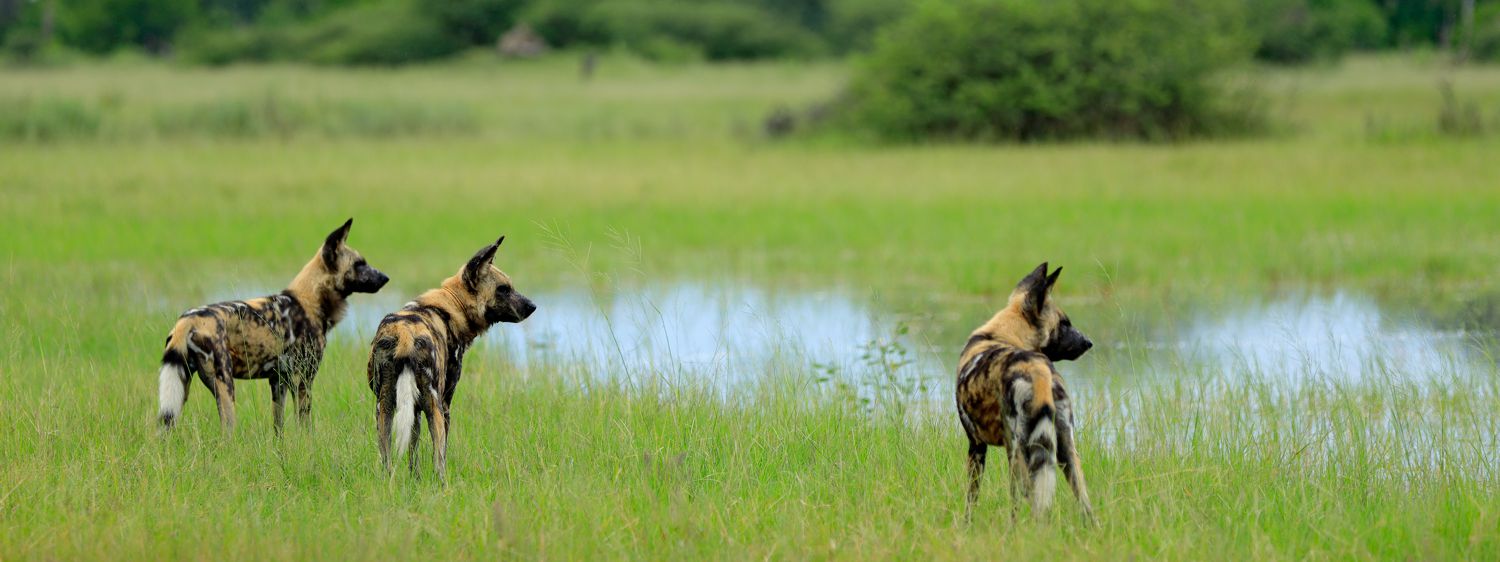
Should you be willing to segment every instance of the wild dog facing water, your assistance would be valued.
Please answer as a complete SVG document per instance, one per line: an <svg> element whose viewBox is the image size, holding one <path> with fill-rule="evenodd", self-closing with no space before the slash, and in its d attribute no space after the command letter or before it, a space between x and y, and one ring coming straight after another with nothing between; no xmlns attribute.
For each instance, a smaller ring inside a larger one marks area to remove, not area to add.
<svg viewBox="0 0 1500 562"><path fill-rule="evenodd" d="M395 431L395 451L407 453L409 467L415 475L417 468L416 444L419 428L416 412L425 413L434 447L434 469L440 479L445 479L447 429L451 423L450 406L462 372L463 357L469 345L491 325L501 322L517 323L529 317L537 308L530 300L514 290L510 278L492 264L497 249L504 240L504 236L478 251L458 273L382 320L374 339L367 369L368 383L376 398L376 423L379 449L383 466L389 473L392 432Z"/></svg>
<svg viewBox="0 0 1500 562"><path fill-rule="evenodd" d="M227 431L235 426L234 379L269 379L273 404L275 430L281 432L286 393L296 389L298 416L305 425L310 419L310 390L324 351L327 332L344 316L347 297L353 293L374 293L387 283L389 277L369 266L359 253L345 244L352 224L352 218L328 236L316 255L305 265L286 290L273 296L214 304L190 310L181 315L167 339L159 379L160 423L169 429L181 414L190 384L189 375L195 372L217 400L222 427Z"/></svg>
<svg viewBox="0 0 1500 562"><path fill-rule="evenodd" d="M978 495L988 446L1001 446L1009 452L1012 504L1018 509L1021 497L1029 497L1035 514L1045 513L1052 504L1059 464L1090 522L1094 519L1073 435L1072 407L1053 361L1074 360L1093 346L1089 339L1073 327L1068 317L1049 297L1062 268L1048 275L1045 262L1024 278L1010 296L1006 307L973 332L960 357L956 393L958 414L969 441L968 456L969 485L966 504L966 518L971 512Z"/></svg>

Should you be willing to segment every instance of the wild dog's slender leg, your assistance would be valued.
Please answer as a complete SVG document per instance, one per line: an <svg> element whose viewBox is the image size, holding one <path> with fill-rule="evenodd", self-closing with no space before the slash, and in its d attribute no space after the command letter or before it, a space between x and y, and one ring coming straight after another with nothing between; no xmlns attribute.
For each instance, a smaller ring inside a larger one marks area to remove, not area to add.
<svg viewBox="0 0 1500 562"><path fill-rule="evenodd" d="M304 373L297 379L297 407L299 422L304 428L311 429L311 416L310 418L311 404L310 389L312 381L312 373Z"/></svg>
<svg viewBox="0 0 1500 562"><path fill-rule="evenodd" d="M278 371L271 374L269 378L272 402L273 400L273 422L275 433L279 436L282 432L284 424L284 416L285 404L287 393L286 383L284 379L285 375L282 372Z"/></svg>
<svg viewBox="0 0 1500 562"><path fill-rule="evenodd" d="M391 382L383 381L380 385L377 394L376 420L378 445L383 469L389 474L392 470L390 459L391 451L392 420L394 415L394 396L395 392Z"/></svg>
<svg viewBox="0 0 1500 562"><path fill-rule="evenodd" d="M420 419L414 417L410 430L410 437L408 450L406 452L409 470L413 478L420 478L418 462L420 456L419 451L419 439L421 431L421 424ZM429 427L431 423L429 417Z"/></svg>
<svg viewBox="0 0 1500 562"><path fill-rule="evenodd" d="M231 433L236 425L236 420L233 391L233 382L229 377L216 374L213 377L212 389L215 395L221 420L221 426L225 433Z"/></svg>
<svg viewBox="0 0 1500 562"><path fill-rule="evenodd" d="M985 465L987 447L984 443L976 441L971 436L968 451L968 466L969 484L966 498L965 521L971 521L973 507L977 501Z"/></svg>
<svg viewBox="0 0 1500 562"><path fill-rule="evenodd" d="M1063 465L1063 472L1081 506L1087 521L1091 524L1097 524L1097 519L1094 514L1089 498L1079 456L1073 436L1073 420L1070 405L1064 400L1057 403L1058 451L1059 462Z"/></svg>
<svg viewBox="0 0 1500 562"><path fill-rule="evenodd" d="M440 481L446 484L446 446L447 422L444 410L438 402L429 395L426 401L427 406L426 410L429 430L433 440L434 456L434 469Z"/></svg>
<svg viewBox="0 0 1500 562"><path fill-rule="evenodd" d="M1009 480L1010 484L1010 494L1012 502L1012 517L1015 518L1018 514L1022 503L1029 495L1031 476L1025 456L1024 447L1017 435L1019 431L1010 431L1009 439L1010 443L1007 450L1010 466Z"/></svg>
<svg viewBox="0 0 1500 562"><path fill-rule="evenodd" d="M232 432L236 424L234 398L234 383L229 362L229 354L223 346L213 345L200 359L200 377L214 394L217 403L223 431L227 434Z"/></svg>

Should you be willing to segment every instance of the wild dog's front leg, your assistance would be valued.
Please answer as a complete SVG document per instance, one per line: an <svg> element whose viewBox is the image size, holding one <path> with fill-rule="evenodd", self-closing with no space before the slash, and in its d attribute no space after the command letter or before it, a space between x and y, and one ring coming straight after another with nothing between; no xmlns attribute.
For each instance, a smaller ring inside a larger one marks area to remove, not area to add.
<svg viewBox="0 0 1500 562"><path fill-rule="evenodd" d="M296 390L297 411L299 422L305 429L311 429L311 388L321 362L323 351L322 342L314 340L306 344L304 348L294 353L294 357L290 364L290 371L293 375L290 384Z"/></svg>
<svg viewBox="0 0 1500 562"><path fill-rule="evenodd" d="M1059 462L1063 464L1063 472L1080 504L1086 519L1091 524L1098 524L1088 497L1087 488L1081 466L1081 459L1077 450L1073 435L1073 418L1070 406L1067 400L1059 400L1057 404L1058 452Z"/></svg>
<svg viewBox="0 0 1500 562"><path fill-rule="evenodd" d="M312 373L307 373L299 377L297 383L297 411L300 424L306 429L311 429L311 419L310 415L311 407L311 395Z"/></svg>
<svg viewBox="0 0 1500 562"><path fill-rule="evenodd" d="M284 414L287 391L287 385L284 379L286 377L281 372L271 373L269 379L271 396L273 403L273 424L276 435L281 436L284 424Z"/></svg>
<svg viewBox="0 0 1500 562"><path fill-rule="evenodd" d="M984 443L976 441L971 438L968 450L968 466L969 484L966 497L965 522L971 521L973 508L977 501L985 465L987 447Z"/></svg>

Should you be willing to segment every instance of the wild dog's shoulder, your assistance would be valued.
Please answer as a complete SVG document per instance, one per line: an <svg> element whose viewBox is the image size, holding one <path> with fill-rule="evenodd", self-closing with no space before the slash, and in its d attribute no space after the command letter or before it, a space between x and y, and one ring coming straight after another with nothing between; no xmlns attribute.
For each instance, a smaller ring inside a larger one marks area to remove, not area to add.
<svg viewBox="0 0 1500 562"><path fill-rule="evenodd" d="M441 307L412 301L400 309L385 316L379 326L379 331L405 331L416 330L430 332L441 332L443 326L447 325L451 315L448 311Z"/></svg>
<svg viewBox="0 0 1500 562"><path fill-rule="evenodd" d="M960 377L981 372L996 372L1003 373L1011 370L1018 365L1028 365L1041 361L1049 368L1051 364L1043 354L1011 346L982 334L976 334L969 339L960 355L959 372Z"/></svg>

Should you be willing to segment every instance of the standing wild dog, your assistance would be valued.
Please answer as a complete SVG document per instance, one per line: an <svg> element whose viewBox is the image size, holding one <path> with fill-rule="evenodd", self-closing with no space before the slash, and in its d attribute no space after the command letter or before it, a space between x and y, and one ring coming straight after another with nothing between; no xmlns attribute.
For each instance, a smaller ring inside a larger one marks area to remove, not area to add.
<svg viewBox="0 0 1500 562"><path fill-rule="evenodd" d="M988 446L1006 447L1009 456L1013 509L1019 507L1019 497L1030 496L1034 513L1045 513L1053 501L1058 463L1090 521L1094 520L1072 431L1074 425L1070 401L1052 361L1074 360L1093 346L1089 339L1073 327L1067 316L1049 296L1062 268L1048 275L1045 262L1024 278L1010 296L1006 307L972 333L960 357L956 393L958 414L969 441L968 456L969 483L966 506L966 518L971 512L977 498Z"/></svg>
<svg viewBox="0 0 1500 562"><path fill-rule="evenodd" d="M417 410L425 414L434 448L434 469L440 479L445 478L447 432L450 422L450 405L462 372L463 357L469 345L491 325L501 322L518 323L530 316L536 308L532 301L514 290L510 278L492 264L497 249L504 240L503 235L494 243L479 250L458 273L382 320L375 336L367 368L368 383L376 398L376 425L382 465L390 472L391 432L395 430L395 449L408 455L409 468L415 474L417 470L416 443L420 427L416 418Z"/></svg>
<svg viewBox="0 0 1500 562"><path fill-rule="evenodd" d="M326 334L344 315L347 297L353 293L374 293L387 283L389 277L369 266L359 253L345 244L352 224L352 218L329 235L316 255L281 293L267 297L219 303L192 309L181 315L167 339L159 378L160 424L169 429L180 415L190 386L189 373L196 372L217 401L222 426L227 432L235 426L234 379L269 379L274 409L274 425L278 435L282 429L285 398L288 390L296 389L298 416L305 425L310 419L310 390L325 348Z"/></svg>

